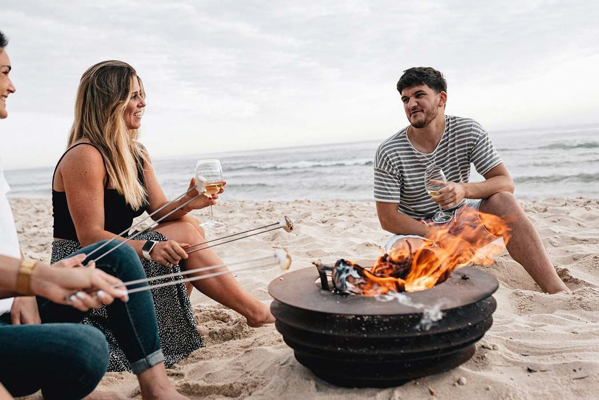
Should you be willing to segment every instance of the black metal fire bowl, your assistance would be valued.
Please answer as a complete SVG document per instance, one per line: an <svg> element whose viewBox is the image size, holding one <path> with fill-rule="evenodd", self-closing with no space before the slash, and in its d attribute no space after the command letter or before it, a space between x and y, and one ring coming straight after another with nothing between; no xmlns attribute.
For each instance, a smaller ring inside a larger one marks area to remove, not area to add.
<svg viewBox="0 0 599 400"><path fill-rule="evenodd" d="M396 300L381 302L372 297L338 294L320 288L318 271L314 268L307 268L288 273L270 283L268 290L274 300L271 305L271 311L276 319L276 328L282 335L285 341L293 350L297 360L319 377L335 385L349 387L385 387L398 386L408 381L455 368L472 357L475 351L475 344L493 324L492 314L496 308L496 302L492 295L498 289L498 282L494 276L474 268L467 267L453 272L446 281L428 290L406 294L413 304L420 304L427 308L437 306L443 313L443 318L437 321L428 330L422 325L423 312L421 308L403 304Z"/></svg>

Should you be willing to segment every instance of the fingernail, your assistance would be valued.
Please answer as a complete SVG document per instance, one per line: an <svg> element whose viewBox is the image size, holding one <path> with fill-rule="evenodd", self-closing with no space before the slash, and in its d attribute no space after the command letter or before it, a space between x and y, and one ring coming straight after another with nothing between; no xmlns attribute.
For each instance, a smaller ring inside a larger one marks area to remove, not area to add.
<svg viewBox="0 0 599 400"><path fill-rule="evenodd" d="M125 290L116 290L118 294L119 293L122 296L128 296L128 292Z"/></svg>
<svg viewBox="0 0 599 400"><path fill-rule="evenodd" d="M97 297L100 298L104 297L105 295L105 293L101 290L99 290L96 294Z"/></svg>
<svg viewBox="0 0 599 400"><path fill-rule="evenodd" d="M76 295L79 299L83 299L85 298L85 294L82 292L80 291L76 293Z"/></svg>
<svg viewBox="0 0 599 400"><path fill-rule="evenodd" d="M78 299L75 295L71 295L69 298L69 300L73 303L77 301L78 301Z"/></svg>

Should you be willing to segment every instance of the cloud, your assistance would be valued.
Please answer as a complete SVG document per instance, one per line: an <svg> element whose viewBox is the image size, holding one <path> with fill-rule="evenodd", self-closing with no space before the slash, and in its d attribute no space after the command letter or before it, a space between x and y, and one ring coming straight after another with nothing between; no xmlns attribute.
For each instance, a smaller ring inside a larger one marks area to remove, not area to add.
<svg viewBox="0 0 599 400"><path fill-rule="evenodd" d="M13 78L19 91L10 100L10 112L40 116L23 125L11 124L15 138L3 139L5 145L23 146L26 131L29 143L48 134L61 147L67 132L47 128L49 122L70 120L79 77L91 65L104 59L121 59L133 65L145 81L149 103L144 125L144 137L155 146L157 156L188 151L199 130L205 129L200 146L214 150L251 148L387 137L406 123L394 87L403 70L413 65L431 65L442 70L449 80L450 108L470 117L473 111L485 126L506 128L511 124L543 125L543 111L551 107L553 121L598 122L589 111L598 107L594 95L581 100L577 109L559 114L545 88L561 81L573 92L585 92L585 87L598 87L599 78L590 75L582 81L572 79L577 70L592 70L597 66L599 5L593 2L573 1L566 4L553 1L512 2L436 1L307 1L301 2L116 0L97 2L48 2L24 0L2 5L3 30L11 39L9 50L14 66ZM159 145L164 131L169 131L168 146ZM493 102L485 106L480 97L493 96ZM512 112L498 115L498 110L508 108ZM5 156L9 165L17 161Z"/></svg>

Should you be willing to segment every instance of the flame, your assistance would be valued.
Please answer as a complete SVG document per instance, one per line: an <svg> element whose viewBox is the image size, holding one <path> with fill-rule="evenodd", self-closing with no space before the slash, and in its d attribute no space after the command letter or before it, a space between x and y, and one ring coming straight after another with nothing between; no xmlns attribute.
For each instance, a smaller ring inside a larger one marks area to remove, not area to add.
<svg viewBox="0 0 599 400"><path fill-rule="evenodd" d="M493 244L488 244L489 234L503 238L506 246L511 237L510 229L506 220L494 215L484 213L469 207L462 210L459 217L461 221L477 221L473 223L461 223L458 228L450 227L436 226L430 239L408 238L398 241L388 253L381 256L371 270L365 269L350 262L344 262L357 270L361 280L354 279L350 282L359 294L371 296L384 294L390 291L400 291L413 292L432 288L438 283L445 281L451 272L466 265L474 264L491 265L494 261L494 257L503 252L504 246ZM471 244L472 248L480 250L474 252L466 252L460 251L464 244L463 239ZM444 245L438 245L442 241ZM478 222L477 217L482 223Z"/></svg>

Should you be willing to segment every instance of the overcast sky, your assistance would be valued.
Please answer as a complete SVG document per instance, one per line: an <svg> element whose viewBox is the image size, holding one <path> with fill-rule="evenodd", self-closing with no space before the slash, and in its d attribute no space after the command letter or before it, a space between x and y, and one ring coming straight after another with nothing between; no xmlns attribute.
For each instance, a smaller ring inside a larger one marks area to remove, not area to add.
<svg viewBox="0 0 599 400"><path fill-rule="evenodd" d="M145 82L148 103L140 138L154 157L325 143L384 139L407 124L395 85L403 70L413 66L433 66L444 73L448 81L448 114L477 118L489 131L599 123L599 2L589 1L417 1L234 1L150 0L54 1L2 0L0 7L0 29L11 39L7 49L13 65L12 79L18 90L8 100L9 118L0 122L1 152L6 167L53 165L63 150L72 120L75 92L82 73L91 65L110 58L130 62Z"/></svg>

